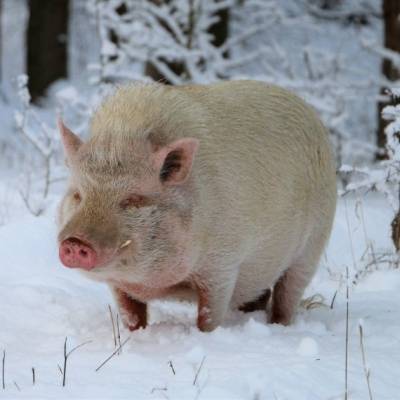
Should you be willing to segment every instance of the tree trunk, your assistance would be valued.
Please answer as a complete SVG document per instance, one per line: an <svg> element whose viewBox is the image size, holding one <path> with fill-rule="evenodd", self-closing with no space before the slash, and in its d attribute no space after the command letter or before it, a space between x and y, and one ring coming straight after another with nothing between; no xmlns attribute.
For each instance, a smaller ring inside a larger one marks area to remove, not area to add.
<svg viewBox="0 0 400 400"><path fill-rule="evenodd" d="M385 47L393 51L400 52L400 0L383 0L384 35L384 43ZM377 144L382 153L377 155L377 159L383 159L387 157L382 152L386 143L385 129L387 122L382 120L381 114L382 110L388 103L384 102L380 102L378 105L378 121ZM395 81L400 79L400 70L395 67L389 59L384 58L382 62L382 73L389 81ZM386 88L382 88L381 93L384 93Z"/></svg>
<svg viewBox="0 0 400 400"><path fill-rule="evenodd" d="M67 43L69 7L69 0L29 0L29 10L30 12L27 33L27 73L29 77L29 89L34 102L44 95L49 85L58 79L67 77Z"/></svg>

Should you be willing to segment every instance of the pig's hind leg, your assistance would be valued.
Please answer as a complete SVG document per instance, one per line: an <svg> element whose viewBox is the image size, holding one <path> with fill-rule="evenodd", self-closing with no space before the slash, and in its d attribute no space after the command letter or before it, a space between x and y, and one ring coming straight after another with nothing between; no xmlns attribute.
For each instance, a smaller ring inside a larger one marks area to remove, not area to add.
<svg viewBox="0 0 400 400"><path fill-rule="evenodd" d="M325 224L319 225L317 229L311 234L303 248L292 261L290 266L280 277L275 284L273 289L271 315L270 322L286 325L290 325L305 289L311 280L317 268L330 231L330 222L328 219Z"/></svg>
<svg viewBox="0 0 400 400"><path fill-rule="evenodd" d="M309 278L308 274L303 272L302 266L294 265L285 271L276 283L273 289L271 315L270 322L285 325L289 325L291 322L300 301L305 288L309 282Z"/></svg>
<svg viewBox="0 0 400 400"><path fill-rule="evenodd" d="M136 330L140 328L145 328L147 324L147 305L133 298L128 294L124 291L116 287L112 287L112 290L120 311L121 318L125 326L131 331Z"/></svg>
<svg viewBox="0 0 400 400"><path fill-rule="evenodd" d="M320 257L323 250L323 246L325 241L322 234L319 239L309 243L304 250L302 256L298 257L284 273L280 277L275 284L273 290L270 322L288 325L291 323L297 308L300 302L305 289L311 280L317 268Z"/></svg>

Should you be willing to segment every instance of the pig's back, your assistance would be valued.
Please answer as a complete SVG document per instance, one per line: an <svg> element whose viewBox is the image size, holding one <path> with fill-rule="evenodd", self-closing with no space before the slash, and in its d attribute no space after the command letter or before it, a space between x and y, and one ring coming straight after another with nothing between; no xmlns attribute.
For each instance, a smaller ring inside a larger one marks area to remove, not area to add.
<svg viewBox="0 0 400 400"><path fill-rule="evenodd" d="M276 253L276 258L283 257L283 252L290 258L317 229L321 230L320 234L328 236L330 230L336 202L336 186L335 169L327 132L312 109L296 96L281 88L253 81L237 81L213 85L188 88L188 94L200 102L209 117L207 124L208 135L201 137L200 149L194 170L197 181L201 182L201 202L206 208L201 215L202 222L208 224L208 229L213 231L209 237L225 235L224 241L237 248L240 254L250 253L268 242L269 252Z"/></svg>
<svg viewBox="0 0 400 400"><path fill-rule="evenodd" d="M210 172L215 174L215 178L223 179L223 187L254 206L256 202L265 205L265 201L276 199L280 205L285 206L296 201L296 207L336 196L335 169L327 132L311 107L295 95L281 88L253 81L237 81L217 84L209 86L200 86L192 93L207 111L210 117L207 123L208 135L201 137L200 166L210 167ZM200 173L208 174L202 168Z"/></svg>

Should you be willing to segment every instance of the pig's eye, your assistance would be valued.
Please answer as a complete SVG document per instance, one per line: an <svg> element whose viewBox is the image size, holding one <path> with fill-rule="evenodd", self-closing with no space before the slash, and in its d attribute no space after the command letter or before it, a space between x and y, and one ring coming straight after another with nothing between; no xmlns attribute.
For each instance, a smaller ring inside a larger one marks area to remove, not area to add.
<svg viewBox="0 0 400 400"><path fill-rule="evenodd" d="M73 199L77 202L79 203L81 200L81 196L79 192L75 191L73 194Z"/></svg>
<svg viewBox="0 0 400 400"><path fill-rule="evenodd" d="M150 203L149 199L144 196L134 194L121 201L120 204L121 208L125 209L134 208L138 208L145 207L150 205Z"/></svg>

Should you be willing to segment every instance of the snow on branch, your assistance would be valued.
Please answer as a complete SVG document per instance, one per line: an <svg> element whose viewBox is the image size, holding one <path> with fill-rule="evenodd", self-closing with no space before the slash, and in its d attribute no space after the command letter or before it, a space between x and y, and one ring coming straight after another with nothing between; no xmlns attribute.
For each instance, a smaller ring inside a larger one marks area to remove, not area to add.
<svg viewBox="0 0 400 400"><path fill-rule="evenodd" d="M358 4L353 3L355 2L340 2L336 8L328 9L324 9L310 2L306 2L307 9L310 14L318 18L329 20L339 20L348 21L352 18L357 17L360 19L363 17L367 17L382 18L382 14L381 10L377 6L379 2L367 1L363 1Z"/></svg>
<svg viewBox="0 0 400 400"><path fill-rule="evenodd" d="M375 151L365 140L359 140L348 128L350 119L354 119L351 105L362 96L365 102L372 106L379 98L380 87L385 85L384 79L356 71L351 55L334 46L327 48L320 45L327 36L326 22L321 22L315 14L316 10L324 11L313 2L288 3L275 0L171 0L167 1L143 0L88 0L87 7L95 22L101 47L98 62L90 66L93 74L91 81L94 85L113 84L130 80L159 80L175 85L194 83L206 83L235 78L257 79L285 87L298 93L315 107L328 127L335 145L338 165L354 157L354 147L359 158L372 157ZM363 1L363 7L343 4L325 12L332 16L336 11L342 16L361 12L376 13L372 1ZM225 18L227 32L217 44L214 35L215 29L221 18ZM286 41L291 34L302 38L301 45L294 48ZM322 42L314 40L321 36ZM307 8L307 4L311 6L312 12Z"/></svg>
<svg viewBox="0 0 400 400"><path fill-rule="evenodd" d="M44 212L51 185L56 179L53 175L54 159L56 144L56 132L41 120L30 104L31 97L28 88L28 76L22 75L17 78L18 94L21 104L21 110L16 110L14 115L17 131L22 139L30 143L35 152L25 170L22 182L24 182L18 190L24 203L31 214L38 216ZM41 166L38 174L33 165L38 158Z"/></svg>
<svg viewBox="0 0 400 400"><path fill-rule="evenodd" d="M400 54L397 52L387 48L381 47L383 46L373 41L367 40L362 40L361 42L364 47L368 50L377 54L389 60L393 63L395 67L400 69Z"/></svg>
<svg viewBox="0 0 400 400"><path fill-rule="evenodd" d="M135 71L142 75L147 63L153 65L171 84L203 83L231 77L230 71L239 65L243 65L256 58L256 51L248 58L232 50L260 32L265 32L268 26L267 20L261 18L249 28L247 26L230 33L230 38L218 46L214 44L215 38L211 32L214 25L219 22L219 12L241 7L235 0L173 0L161 3L149 1L125 0L123 13L119 7L121 2L109 1L91 2L89 8L100 16L103 29L101 37L103 48L113 49L104 69L112 82L123 79L128 75L133 76ZM250 0L247 10L259 15L268 9L268 20L277 19L276 12L271 13L273 1L259 2Z"/></svg>
<svg viewBox="0 0 400 400"><path fill-rule="evenodd" d="M386 143L386 150L388 159L380 161L375 168L355 168L348 166L342 166L341 172L353 175L356 179L347 185L343 194L354 191L362 190L371 191L377 191L383 193L394 212L399 213L400 203L400 104L386 106L382 111L382 118L391 122L385 127ZM399 88L389 90L394 100L398 98L399 92Z"/></svg>

